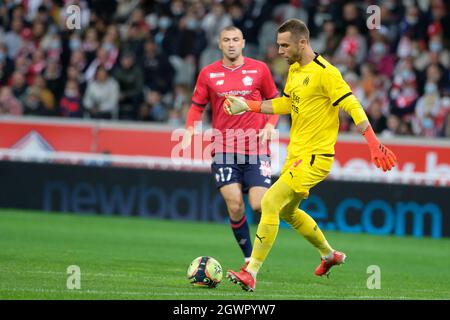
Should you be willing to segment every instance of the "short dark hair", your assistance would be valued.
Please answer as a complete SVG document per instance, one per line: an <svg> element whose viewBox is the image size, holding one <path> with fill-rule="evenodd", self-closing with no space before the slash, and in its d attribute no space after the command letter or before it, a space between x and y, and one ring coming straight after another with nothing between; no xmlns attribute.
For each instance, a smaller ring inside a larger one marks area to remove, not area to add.
<svg viewBox="0 0 450 320"><path fill-rule="evenodd" d="M227 31L239 31L242 35L243 37L243 33L242 30L237 27L233 25L230 25L225 27L221 30L220 35L221 37L222 32Z"/></svg>
<svg viewBox="0 0 450 320"><path fill-rule="evenodd" d="M302 21L298 19L290 19L286 21L278 28L278 33L290 32L295 39L299 39L302 35L303 36L309 41L309 36L310 34L308 29L305 23Z"/></svg>

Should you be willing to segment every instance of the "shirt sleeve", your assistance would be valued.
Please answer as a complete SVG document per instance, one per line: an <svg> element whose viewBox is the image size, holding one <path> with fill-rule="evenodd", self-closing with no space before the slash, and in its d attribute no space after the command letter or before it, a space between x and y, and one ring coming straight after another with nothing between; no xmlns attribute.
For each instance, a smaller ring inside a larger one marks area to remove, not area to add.
<svg viewBox="0 0 450 320"><path fill-rule="evenodd" d="M290 85L290 72L289 72L285 87L284 88L281 97L276 98L271 100L272 102L272 106L274 114L290 114L291 112L291 108Z"/></svg>
<svg viewBox="0 0 450 320"><path fill-rule="evenodd" d="M278 97L279 94L275 84L271 73L268 67L265 63L263 63L262 72L261 90L261 94L264 99L269 100Z"/></svg>
<svg viewBox="0 0 450 320"><path fill-rule="evenodd" d="M207 105L209 101L209 97L208 88L206 83L205 72L201 71L197 79L196 86L195 86L192 98L192 104L203 108Z"/></svg>
<svg viewBox="0 0 450 320"><path fill-rule="evenodd" d="M340 107L351 116L356 125L367 119L367 117L361 105L352 92L350 87L345 81L337 68L328 68L323 71L322 78L322 85L324 93L329 97L333 107Z"/></svg>

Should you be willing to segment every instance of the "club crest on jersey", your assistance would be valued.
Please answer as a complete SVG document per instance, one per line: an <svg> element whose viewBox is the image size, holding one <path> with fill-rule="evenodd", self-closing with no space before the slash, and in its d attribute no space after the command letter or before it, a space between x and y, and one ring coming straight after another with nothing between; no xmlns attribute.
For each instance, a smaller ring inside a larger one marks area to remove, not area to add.
<svg viewBox="0 0 450 320"><path fill-rule="evenodd" d="M242 81L243 82L245 86L251 86L253 82L253 78L252 78L248 76L247 76L243 78Z"/></svg>
<svg viewBox="0 0 450 320"><path fill-rule="evenodd" d="M245 74L243 75L248 74L256 74L257 72L257 70L242 70L242 74Z"/></svg>
<svg viewBox="0 0 450 320"><path fill-rule="evenodd" d="M310 79L308 75L304 80L303 82L303 86L305 86L306 87L309 83Z"/></svg>
<svg viewBox="0 0 450 320"><path fill-rule="evenodd" d="M225 73L224 72L220 72L218 73L210 73L210 78L212 79L222 77L226 76L225 75Z"/></svg>

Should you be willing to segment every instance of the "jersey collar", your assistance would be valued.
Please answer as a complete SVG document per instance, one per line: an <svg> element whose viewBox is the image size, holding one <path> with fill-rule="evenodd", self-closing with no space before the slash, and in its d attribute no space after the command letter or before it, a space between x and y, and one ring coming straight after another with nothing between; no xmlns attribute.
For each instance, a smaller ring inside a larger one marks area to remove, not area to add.
<svg viewBox="0 0 450 320"><path fill-rule="evenodd" d="M244 62L240 65L236 67L232 68L233 67L228 67L223 64L223 62L221 62L222 67L232 72L233 72L243 67L246 63L246 59L244 56Z"/></svg>

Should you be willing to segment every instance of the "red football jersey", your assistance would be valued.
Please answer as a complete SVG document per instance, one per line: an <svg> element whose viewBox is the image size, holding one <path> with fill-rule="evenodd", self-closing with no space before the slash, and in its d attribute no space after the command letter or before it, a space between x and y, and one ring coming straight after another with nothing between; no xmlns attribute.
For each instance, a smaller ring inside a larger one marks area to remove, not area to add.
<svg viewBox="0 0 450 320"><path fill-rule="evenodd" d="M192 104L204 108L209 102L212 109L212 126L214 130L213 147L212 153L226 152L230 153L253 154L268 153L268 147L263 148L256 139L260 129L264 128L269 119L270 115L260 113L246 112L241 115L230 116L222 109L226 94L243 97L247 99L260 101L264 99L268 100L278 96L278 92L270 72L266 64L257 60L245 57L242 65L233 69L223 65L221 60L204 67L199 74L192 98Z"/></svg>

